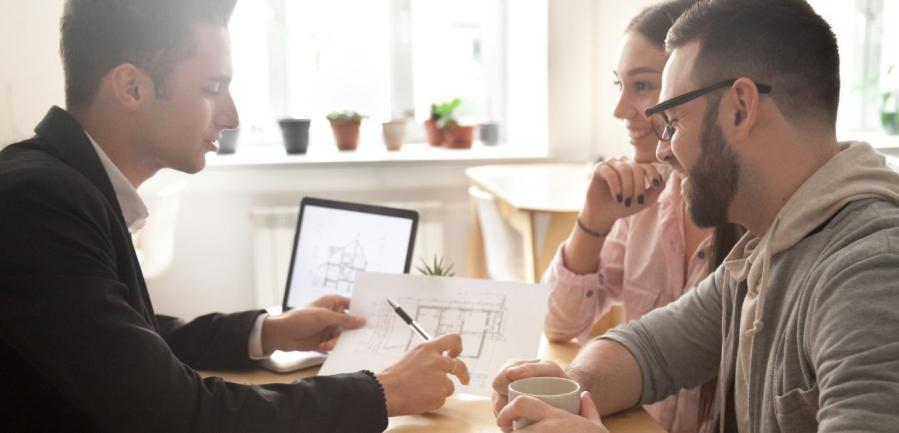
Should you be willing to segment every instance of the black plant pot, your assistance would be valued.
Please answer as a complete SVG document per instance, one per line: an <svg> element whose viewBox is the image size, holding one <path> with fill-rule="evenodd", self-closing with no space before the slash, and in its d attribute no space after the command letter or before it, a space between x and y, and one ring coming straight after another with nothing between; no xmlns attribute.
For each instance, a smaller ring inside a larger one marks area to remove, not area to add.
<svg viewBox="0 0 899 433"><path fill-rule="evenodd" d="M486 123L479 125L479 137L484 145L497 145L499 141L499 124L495 123Z"/></svg>
<svg viewBox="0 0 899 433"><path fill-rule="evenodd" d="M308 148L310 119L280 119L279 124L281 128L285 149L288 154L305 154Z"/></svg>
<svg viewBox="0 0 899 433"><path fill-rule="evenodd" d="M236 147L239 135L239 129L226 129L221 132L221 138L219 141L219 145L218 154L232 154L236 151Z"/></svg>

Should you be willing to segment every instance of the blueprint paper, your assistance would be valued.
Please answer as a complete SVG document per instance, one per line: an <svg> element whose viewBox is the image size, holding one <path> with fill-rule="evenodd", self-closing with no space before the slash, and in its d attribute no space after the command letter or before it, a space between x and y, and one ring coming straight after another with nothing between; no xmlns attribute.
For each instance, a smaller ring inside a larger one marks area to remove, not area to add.
<svg viewBox="0 0 899 433"><path fill-rule="evenodd" d="M396 301L432 338L451 332L461 333L463 341L463 351L459 358L466 364L471 374L471 383L464 387L453 375L457 392L486 396L491 396L493 377L509 358L535 358L538 353L549 291L541 285L498 281L365 272L358 273L349 313L367 318L366 326L358 330L344 332L319 373L323 375L351 372L367 369L378 372L398 361L406 351L423 341L394 311L386 301L387 296Z"/></svg>

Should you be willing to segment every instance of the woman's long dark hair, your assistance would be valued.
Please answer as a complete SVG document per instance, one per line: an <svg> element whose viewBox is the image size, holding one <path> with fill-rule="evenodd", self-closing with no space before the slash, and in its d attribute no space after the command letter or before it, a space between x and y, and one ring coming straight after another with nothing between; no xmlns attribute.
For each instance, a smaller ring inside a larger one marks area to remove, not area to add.
<svg viewBox="0 0 899 433"><path fill-rule="evenodd" d="M670 0L646 8L631 21L627 27L626 32L637 31L655 45L663 49L668 31L677 19L687 10L695 4L698 0ZM709 264L709 273L713 273L721 263L744 232L741 227L733 224L727 224L714 228L713 247L714 253ZM701 424L711 418L717 385L717 377L702 386L700 393L699 418Z"/></svg>

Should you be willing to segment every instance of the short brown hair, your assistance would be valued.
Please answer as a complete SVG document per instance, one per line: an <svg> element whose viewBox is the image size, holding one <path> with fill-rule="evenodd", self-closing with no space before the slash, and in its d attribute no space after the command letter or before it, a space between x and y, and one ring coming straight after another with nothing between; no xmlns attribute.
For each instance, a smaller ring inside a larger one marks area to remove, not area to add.
<svg viewBox="0 0 899 433"><path fill-rule="evenodd" d="M835 129L840 90L839 57L836 38L829 25L805 0L705 0L699 2L681 16L668 33L667 48L668 52L697 40L700 46L693 78L702 86L728 79L745 77L773 86L771 97L788 120L813 120Z"/></svg>
<svg viewBox="0 0 899 433"><path fill-rule="evenodd" d="M189 43L193 26L198 23L226 26L232 13L236 0L67 0L61 22L61 34L60 51L65 71L66 93L66 103L69 110L75 110L89 105L95 96L102 77L119 64L131 63L146 71L154 81L159 95L165 95L167 79L177 63L189 57L192 49Z"/></svg>

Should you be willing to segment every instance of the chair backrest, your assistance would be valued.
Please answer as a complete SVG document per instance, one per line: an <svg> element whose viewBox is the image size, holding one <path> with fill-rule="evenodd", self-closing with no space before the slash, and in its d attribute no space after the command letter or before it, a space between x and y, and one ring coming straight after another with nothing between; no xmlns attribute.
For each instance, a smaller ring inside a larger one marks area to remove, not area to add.
<svg viewBox="0 0 899 433"><path fill-rule="evenodd" d="M483 240L484 251L488 276L493 280L510 281L525 281L525 275L523 256L523 237L503 219L496 201L493 195L472 185L469 189L469 194L475 203Z"/></svg>

